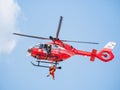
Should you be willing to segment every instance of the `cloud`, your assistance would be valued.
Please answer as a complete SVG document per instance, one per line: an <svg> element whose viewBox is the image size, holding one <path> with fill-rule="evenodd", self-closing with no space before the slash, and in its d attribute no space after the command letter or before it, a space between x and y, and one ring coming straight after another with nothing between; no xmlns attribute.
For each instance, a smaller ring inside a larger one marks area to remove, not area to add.
<svg viewBox="0 0 120 90"><path fill-rule="evenodd" d="M10 53L12 51L16 44L16 40L13 36L12 33L18 30L17 23L18 16L20 13L20 8L16 0L0 0L0 53Z"/></svg>

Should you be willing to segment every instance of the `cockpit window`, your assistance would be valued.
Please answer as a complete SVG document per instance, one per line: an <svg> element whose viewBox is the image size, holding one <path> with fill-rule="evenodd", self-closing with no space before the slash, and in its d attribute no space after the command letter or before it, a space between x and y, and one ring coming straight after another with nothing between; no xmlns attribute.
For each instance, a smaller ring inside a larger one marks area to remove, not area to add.
<svg viewBox="0 0 120 90"><path fill-rule="evenodd" d="M38 44L33 47L41 49L43 48L46 49L48 48L51 48L51 45L45 44Z"/></svg>
<svg viewBox="0 0 120 90"><path fill-rule="evenodd" d="M44 44L38 44L33 47L37 48L43 48L44 46Z"/></svg>
<svg viewBox="0 0 120 90"><path fill-rule="evenodd" d="M38 45L35 45L34 48L38 48Z"/></svg>
<svg viewBox="0 0 120 90"><path fill-rule="evenodd" d="M40 49L44 47L44 45L43 44L39 44L39 47Z"/></svg>

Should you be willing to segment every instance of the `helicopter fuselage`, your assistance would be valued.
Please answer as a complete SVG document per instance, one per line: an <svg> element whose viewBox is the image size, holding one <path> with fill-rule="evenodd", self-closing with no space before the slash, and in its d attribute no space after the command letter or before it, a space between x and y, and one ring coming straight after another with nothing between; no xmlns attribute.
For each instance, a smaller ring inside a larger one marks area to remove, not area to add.
<svg viewBox="0 0 120 90"><path fill-rule="evenodd" d="M76 54L75 51L77 50L71 46L67 44L62 43L61 45L62 45L61 47L59 42L59 45L57 42L57 44L54 42L50 42L46 44L38 44L33 47L34 48L28 49L28 51L31 55L33 57L38 59L39 60L46 60L54 62L58 61L56 62L59 62L65 60ZM44 47L45 45L50 46L50 52L48 53L47 49Z"/></svg>
<svg viewBox="0 0 120 90"><path fill-rule="evenodd" d="M95 60L95 56L96 57L102 61L107 62L113 59L114 57L113 52L112 54L112 49L106 48L104 48L100 51L98 53L96 49L93 49L91 52L79 50L75 48L68 44L64 43L60 40L53 40L55 41L44 44L38 44L33 47L34 48L28 49L28 51L32 57L37 58L37 60L41 61L42 60L50 61L55 62L60 62L65 60L71 57L72 56L76 55L89 56L91 61L94 61Z"/></svg>

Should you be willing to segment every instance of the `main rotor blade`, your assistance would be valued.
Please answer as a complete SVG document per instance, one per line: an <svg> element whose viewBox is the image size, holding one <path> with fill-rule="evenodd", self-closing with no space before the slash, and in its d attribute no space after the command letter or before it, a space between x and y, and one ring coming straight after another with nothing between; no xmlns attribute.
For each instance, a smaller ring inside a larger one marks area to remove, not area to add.
<svg viewBox="0 0 120 90"><path fill-rule="evenodd" d="M82 41L78 41L66 40L62 40L60 41L67 42L71 42L80 43L93 44L98 44L100 43L94 42L88 42Z"/></svg>
<svg viewBox="0 0 120 90"><path fill-rule="evenodd" d="M27 37L33 38L46 40L50 40L51 39L47 38L36 36L29 35L17 33L12 33L15 35Z"/></svg>
<svg viewBox="0 0 120 90"><path fill-rule="evenodd" d="M56 35L56 39L58 39L61 26L63 17L61 16L60 15L60 19L57 32Z"/></svg>

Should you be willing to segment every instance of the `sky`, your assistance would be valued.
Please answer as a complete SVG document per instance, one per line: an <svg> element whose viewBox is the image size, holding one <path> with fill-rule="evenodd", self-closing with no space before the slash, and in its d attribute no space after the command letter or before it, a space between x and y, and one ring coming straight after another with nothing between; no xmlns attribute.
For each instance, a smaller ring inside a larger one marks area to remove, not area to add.
<svg viewBox="0 0 120 90"><path fill-rule="evenodd" d="M58 0L60 1L52 0L0 0L0 90L120 90L120 57L119 50L120 46L119 42L120 24L120 0ZM63 20L59 38L62 39L74 40L87 41L91 41L101 43L97 45L70 43L74 47L81 50L90 51L94 48L98 50L98 51L102 49L107 42L112 41L117 43L115 48L113 50L115 57L112 61L105 63L96 58L94 62L90 62L90 57L76 56L72 57L65 61L60 63L60 66L62 66L62 70L57 70L55 74L56 78L53 81L51 77L45 77L48 73L48 69L43 68L33 67L30 62L35 62L35 59L31 57L27 54L27 49L33 46L37 43L42 42L49 42L47 41L15 36L11 33L16 32L44 37L55 36L57 29L60 16L63 16Z"/></svg>

